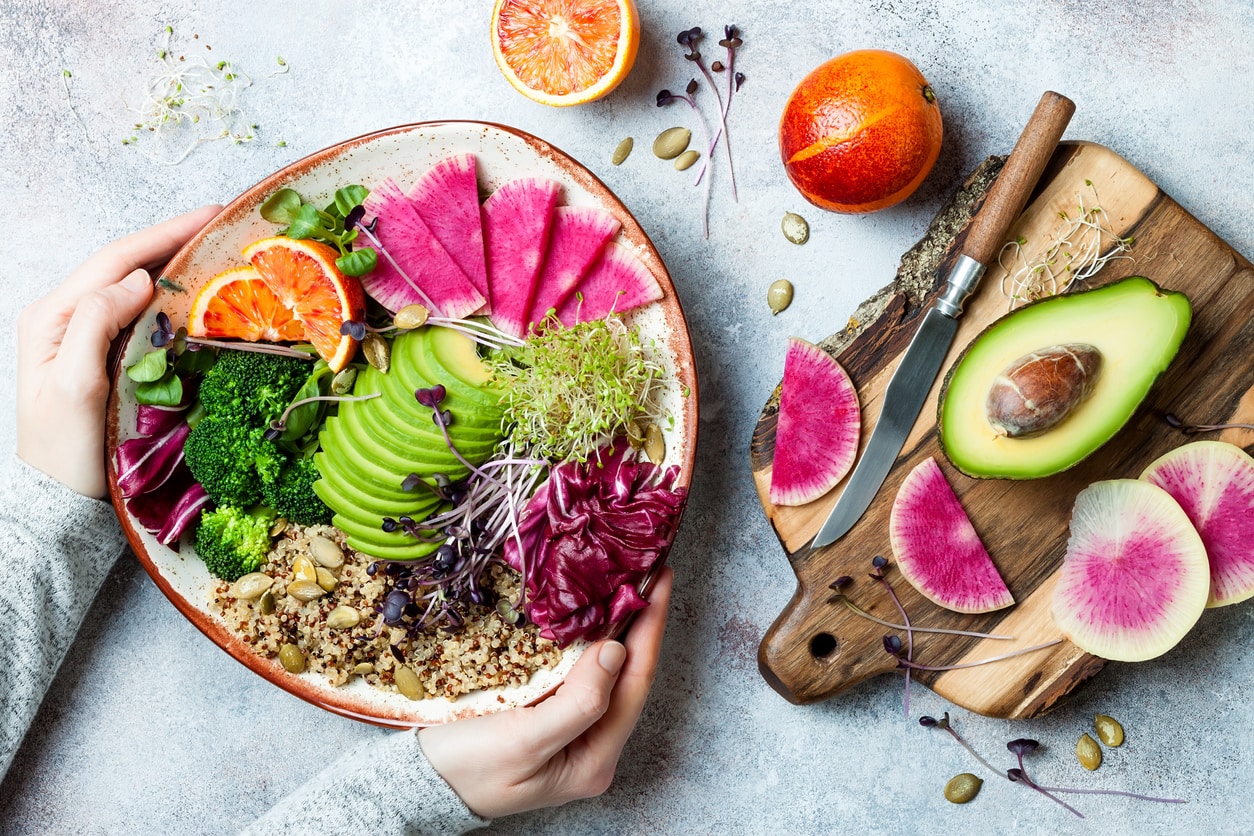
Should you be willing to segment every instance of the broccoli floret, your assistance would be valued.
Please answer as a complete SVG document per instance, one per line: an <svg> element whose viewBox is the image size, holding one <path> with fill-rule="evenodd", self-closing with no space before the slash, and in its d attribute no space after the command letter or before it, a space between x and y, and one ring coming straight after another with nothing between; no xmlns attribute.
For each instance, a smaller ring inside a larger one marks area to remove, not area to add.
<svg viewBox="0 0 1254 836"><path fill-rule="evenodd" d="M263 508L252 512L236 506L225 506L203 513L195 533L194 547L213 576L232 582L248 572L256 571L265 561L271 545L270 529L274 518L273 513Z"/></svg>
<svg viewBox="0 0 1254 836"><path fill-rule="evenodd" d="M251 427L266 427L285 410L310 375L312 364L299 358L264 353L223 349L211 369L206 373L199 390L199 398L208 415L226 417Z"/></svg>
<svg viewBox="0 0 1254 836"><path fill-rule="evenodd" d="M266 505L274 509L277 514L303 526L326 524L331 520L332 512L313 491L313 483L320 478L320 474L312 456L297 456L292 458L282 470L277 479L264 482L262 486L262 498Z"/></svg>
<svg viewBox="0 0 1254 836"><path fill-rule="evenodd" d="M227 417L210 414L198 422L184 441L185 461L194 478L201 483L209 497L219 506L249 506L261 500L263 483L278 480L285 459L275 445L264 437L264 430L243 425Z"/></svg>

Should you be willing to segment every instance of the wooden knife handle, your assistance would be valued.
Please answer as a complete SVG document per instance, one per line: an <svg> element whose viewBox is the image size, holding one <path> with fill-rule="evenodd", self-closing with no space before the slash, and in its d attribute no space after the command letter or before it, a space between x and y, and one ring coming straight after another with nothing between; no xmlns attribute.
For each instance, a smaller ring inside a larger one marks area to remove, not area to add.
<svg viewBox="0 0 1254 836"><path fill-rule="evenodd" d="M1004 244L1007 231L1020 214L1063 134L1075 109L1075 103L1059 93L1047 90L1042 97L990 191L982 208L971 222L962 253L984 265L990 264L997 256Z"/></svg>

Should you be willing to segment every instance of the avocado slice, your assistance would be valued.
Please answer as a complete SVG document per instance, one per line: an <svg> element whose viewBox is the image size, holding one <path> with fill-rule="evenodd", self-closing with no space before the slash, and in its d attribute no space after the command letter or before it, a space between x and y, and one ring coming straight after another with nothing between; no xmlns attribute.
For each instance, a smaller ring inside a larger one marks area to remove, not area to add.
<svg viewBox="0 0 1254 836"><path fill-rule="evenodd" d="M1096 289L1047 298L1017 309L992 323L970 343L946 376L938 406L939 442L944 453L959 471L977 478L1033 479L1048 476L1070 468L1101 447L1131 418L1160 374L1170 365L1192 320L1189 301L1183 293L1163 290L1145 277L1133 276ZM1101 353L1101 371L1088 397L1056 425L1038 435L1010 437L996 433L986 414L987 397L995 380L1018 359L1050 347L1076 343L1090 345Z"/></svg>
<svg viewBox="0 0 1254 836"><path fill-rule="evenodd" d="M334 469L317 481L324 484L325 493L334 499L335 504L324 500L328 506L344 511L354 507L369 510L383 516L397 517L407 515L417 519L425 518L439 505L440 499L432 492L421 488L411 492L398 491L396 495L383 496L373 485L358 481L359 477L341 469Z"/></svg>
<svg viewBox="0 0 1254 836"><path fill-rule="evenodd" d="M372 376L368 374L357 392L364 394L382 393L382 397L370 401L344 405L345 409L354 406L364 428L378 440L398 449L417 451L428 449L448 452L444 435L432 419L432 410L417 403L411 395L408 403L398 404L390 393L389 376L376 373ZM470 427L454 418L448 432L460 452L469 460L482 459L490 455L500 439L499 422L491 429Z"/></svg>
<svg viewBox="0 0 1254 836"><path fill-rule="evenodd" d="M388 533L379 529L373 530L336 513L331 523L346 534L348 544L351 548L376 558L392 560L414 560L427 556L439 548L442 542L430 542L418 540L399 531Z"/></svg>
<svg viewBox="0 0 1254 836"><path fill-rule="evenodd" d="M397 337L393 344L393 367L389 374L396 373L412 398L414 389L438 383L445 386L447 399L444 406L456 414L467 412L465 419L470 423L489 424L498 422L503 409L503 391L487 385L492 372L479 358L472 340L450 329L429 326ZM485 414L493 419L486 421L478 417Z"/></svg>
<svg viewBox="0 0 1254 836"><path fill-rule="evenodd" d="M406 432L413 431L443 439L432 419L431 410L416 402L415 389L433 387L434 381L420 377L406 381L402 379L404 372L403 366L394 366L389 373L383 374L371 369L363 373L355 390L363 394L381 392L384 407L393 414L395 423L404 426ZM446 387L446 397L440 406L451 411L454 417L451 427L468 440L477 441L489 440L496 442L501 436L500 428L502 408L486 409L476 403L468 401Z"/></svg>

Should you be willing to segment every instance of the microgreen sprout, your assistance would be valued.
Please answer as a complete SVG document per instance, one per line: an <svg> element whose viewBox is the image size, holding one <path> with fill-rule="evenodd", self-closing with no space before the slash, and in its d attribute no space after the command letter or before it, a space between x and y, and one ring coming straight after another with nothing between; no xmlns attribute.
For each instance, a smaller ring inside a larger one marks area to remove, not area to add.
<svg viewBox="0 0 1254 836"><path fill-rule="evenodd" d="M1173 413L1169 412L1163 415L1164 421L1170 426L1187 435L1193 435L1208 432L1221 431L1231 429L1237 429L1254 430L1254 424L1244 423L1198 424L1187 424Z"/></svg>
<svg viewBox="0 0 1254 836"><path fill-rule="evenodd" d="M872 561L873 570L870 574L871 578L878 581L885 589L897 608L902 617L907 638L905 662L912 662L913 656L913 631L909 617L891 585L885 577L885 570L888 565L888 560L881 555L877 555ZM911 673L911 669L908 665L904 670L905 684L905 690L903 700L905 715L909 718L909 708ZM898 638L896 651L888 651L893 655L900 655L900 642Z"/></svg>
<svg viewBox="0 0 1254 836"><path fill-rule="evenodd" d="M686 49L685 58L696 64L715 97L719 124L714 136L707 146L705 161L700 168L695 182L699 183L720 137L724 139L724 146L727 157L732 190L734 200L738 201L726 122L727 105L730 104L732 72L728 74L728 94L726 104L716 83L699 50L698 46L704 35L699 26L680 33L676 41ZM735 27L729 25L725 30L725 38L719 43L727 49L729 68L734 63L734 48L742 43L735 31Z"/></svg>
<svg viewBox="0 0 1254 836"><path fill-rule="evenodd" d="M998 262L1005 272L1001 281L1001 292L1008 298L1011 310L1021 303L1059 294L1092 277L1112 260L1132 258L1126 254L1135 243L1132 237L1119 237L1106 219L1106 214L1097 203L1086 207L1084 196L1077 192L1077 214L1074 218L1062 210L1058 214L1063 226L1052 235L1044 248L1030 262L1025 253L1028 242L1023 236L1006 243L999 254ZM1097 193L1091 181L1086 179L1085 184L1097 200ZM1012 264L1005 263L1008 256Z"/></svg>
<svg viewBox="0 0 1254 836"><path fill-rule="evenodd" d="M698 85L695 79L690 79L683 94L676 94L668 89L661 90L657 95L656 102L658 107L663 107L677 100L685 102L693 111L696 115L698 125L704 145L710 148L710 134L707 122L694 97L698 89ZM704 192L702 221L703 225L703 234L705 238L709 238L709 226L708 219L710 192L709 181L707 180Z"/></svg>
<svg viewBox="0 0 1254 836"><path fill-rule="evenodd" d="M994 640L1014 640L1013 636L943 628L931 628L914 625L908 626L884 620L870 614L852 602L847 595L838 592L828 599L828 603L840 603L856 615L884 627L903 631L909 629L916 633L930 633L973 637Z"/></svg>
<svg viewBox="0 0 1254 836"><path fill-rule="evenodd" d="M288 419L292 412L303 405L322 402L335 402L339 403L365 401L381 397L382 393L376 392L367 395L357 396L335 395L320 395L303 398L293 401L278 418L273 420L264 434L268 440L276 440L285 432Z"/></svg>
<svg viewBox="0 0 1254 836"><path fill-rule="evenodd" d="M910 670L938 672L976 667L1001 661L1053 647L1062 643L1063 639L1056 639L1051 641L983 659L959 664L935 666L918 664L908 659L898 659L898 667Z"/></svg>
<svg viewBox="0 0 1254 836"><path fill-rule="evenodd" d="M738 195L730 146L730 137L726 121L734 93L739 91L745 79L744 74L734 70L735 50L744 44L735 25L726 25L724 29L724 38L718 43L726 49L726 62L715 61L710 67L716 72L725 73L725 96L720 97L720 123L707 154L698 171L695 183L699 183L706 172L709 160L720 137L723 138L727 158L733 201L738 202Z"/></svg>
<svg viewBox="0 0 1254 836"><path fill-rule="evenodd" d="M317 360L317 355L310 351L274 343L239 341L226 341L188 335L185 327L174 329L170 317L162 310L156 316L156 327L151 336L151 343L156 349L171 346L177 354L181 354L183 350L196 351L201 347L223 348L293 357L309 360Z"/></svg>
<svg viewBox="0 0 1254 836"><path fill-rule="evenodd" d="M85 139L91 139L84 122L74 106L73 100L70 88L70 81L72 74L69 69L62 69L61 74L61 78L68 108L83 131Z"/></svg>
<svg viewBox="0 0 1254 836"><path fill-rule="evenodd" d="M919 718L919 724L926 728L936 728L944 730L979 762L993 774L998 774L1002 771L997 769L975 750L952 726L948 712L945 712L940 719L925 715Z"/></svg>

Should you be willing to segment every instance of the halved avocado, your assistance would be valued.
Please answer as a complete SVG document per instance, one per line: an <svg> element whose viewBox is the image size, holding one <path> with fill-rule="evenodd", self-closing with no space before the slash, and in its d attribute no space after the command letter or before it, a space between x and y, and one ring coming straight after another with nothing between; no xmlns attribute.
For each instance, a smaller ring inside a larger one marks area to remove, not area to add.
<svg viewBox="0 0 1254 836"><path fill-rule="evenodd" d="M1096 289L1043 299L1014 311L991 324L972 341L948 373L941 392L938 412L939 440L943 452L960 471L976 478L1030 479L1048 476L1070 468L1102 446L1130 419L1154 383L1174 358L1191 322L1190 303L1183 293L1163 290L1146 278L1133 276ZM1101 371L1090 395L1059 423L1038 435L1014 438L997 433L987 418L986 399L995 379L1015 361L1034 351L1072 343L1093 345L1101 354Z"/></svg>

